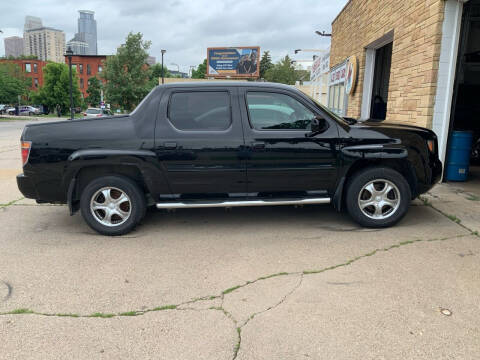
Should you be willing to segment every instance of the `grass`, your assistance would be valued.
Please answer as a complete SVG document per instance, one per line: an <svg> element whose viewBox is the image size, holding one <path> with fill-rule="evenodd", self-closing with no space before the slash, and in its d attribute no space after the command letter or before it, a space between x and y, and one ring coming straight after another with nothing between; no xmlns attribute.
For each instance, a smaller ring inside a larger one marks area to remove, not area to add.
<svg viewBox="0 0 480 360"><path fill-rule="evenodd" d="M462 223L461 222L461 220L454 215L448 214L446 214L444 215L452 221L458 224Z"/></svg>
<svg viewBox="0 0 480 360"><path fill-rule="evenodd" d="M102 313L96 312L98 313L94 313L89 316L89 317L100 318L111 318L115 316L115 314L106 313Z"/></svg>
<svg viewBox="0 0 480 360"><path fill-rule="evenodd" d="M154 308L150 311L158 311L169 310L173 310L177 308L179 306L175 305L165 305L163 306Z"/></svg>
<svg viewBox="0 0 480 360"><path fill-rule="evenodd" d="M18 308L20 309L16 309L8 313L11 314L32 314L35 312L31 310L26 308Z"/></svg>
<svg viewBox="0 0 480 360"><path fill-rule="evenodd" d="M144 313L140 313L136 311L128 311L130 312L125 312L117 314L120 316L136 316Z"/></svg>
<svg viewBox="0 0 480 360"><path fill-rule="evenodd" d="M238 285L227 289L222 292L223 295L225 295L234 291L240 288L241 286L242 285Z"/></svg>
<svg viewBox="0 0 480 360"><path fill-rule="evenodd" d="M474 201L480 201L480 196L478 196L474 194L469 194L467 198L467 200Z"/></svg>

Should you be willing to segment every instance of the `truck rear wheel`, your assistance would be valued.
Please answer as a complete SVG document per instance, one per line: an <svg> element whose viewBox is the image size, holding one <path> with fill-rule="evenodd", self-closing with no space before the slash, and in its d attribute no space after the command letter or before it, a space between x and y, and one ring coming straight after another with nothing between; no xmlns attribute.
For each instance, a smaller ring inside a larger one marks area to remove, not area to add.
<svg viewBox="0 0 480 360"><path fill-rule="evenodd" d="M347 208L350 215L356 222L363 226L375 228L388 227L393 225L401 219L407 212L411 198L411 190L409 184L400 173L391 168L369 168L358 173L354 177L348 185L346 197Z"/></svg>
<svg viewBox="0 0 480 360"><path fill-rule="evenodd" d="M121 235L128 233L142 220L146 210L146 202L144 193L136 183L128 178L121 176L113 175L98 178L90 182L84 189L81 194L80 205L82 216L89 226L100 234L112 236Z"/></svg>

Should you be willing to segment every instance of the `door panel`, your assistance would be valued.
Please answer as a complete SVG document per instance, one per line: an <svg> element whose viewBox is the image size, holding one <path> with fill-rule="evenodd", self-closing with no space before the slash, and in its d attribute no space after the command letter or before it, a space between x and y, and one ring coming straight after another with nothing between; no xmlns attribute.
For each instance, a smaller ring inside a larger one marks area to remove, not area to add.
<svg viewBox="0 0 480 360"><path fill-rule="evenodd" d="M244 150L244 141L239 112L237 93L237 89L220 88L210 89L194 88L190 89L182 87L178 89L168 89L162 98L155 133L155 146L158 159L165 172L172 194L188 197L194 197L199 195L224 196L229 193L246 193L246 176L245 161L242 157Z"/></svg>
<svg viewBox="0 0 480 360"><path fill-rule="evenodd" d="M335 185L337 173L335 145L338 137L337 125L332 121L327 122L329 126L327 130L312 137L305 136L311 134L310 127L311 120L316 116L324 116L301 101L298 96L277 90L263 91L249 91L243 89L244 103L242 110L246 147L248 150L247 167L248 192L283 193L287 194L294 192L330 193Z"/></svg>

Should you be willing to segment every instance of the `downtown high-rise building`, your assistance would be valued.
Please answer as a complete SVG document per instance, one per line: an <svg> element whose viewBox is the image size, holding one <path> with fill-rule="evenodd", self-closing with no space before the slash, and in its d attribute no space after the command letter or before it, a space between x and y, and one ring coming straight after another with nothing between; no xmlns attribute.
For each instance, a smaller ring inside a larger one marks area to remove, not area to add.
<svg viewBox="0 0 480 360"><path fill-rule="evenodd" d="M96 21L94 18L94 12L89 10L79 10L78 31L73 38L67 44L68 48L69 46L75 55L97 55L97 28Z"/></svg>
<svg viewBox="0 0 480 360"><path fill-rule="evenodd" d="M43 26L41 19L36 17L29 16L25 17L24 35L23 41L24 45L24 55L35 55L39 60L59 62L64 62L65 46L65 34L63 31L49 27Z"/></svg>
<svg viewBox="0 0 480 360"><path fill-rule="evenodd" d="M18 57L24 54L24 48L23 37L13 36L11 37L7 37L4 39L5 57Z"/></svg>

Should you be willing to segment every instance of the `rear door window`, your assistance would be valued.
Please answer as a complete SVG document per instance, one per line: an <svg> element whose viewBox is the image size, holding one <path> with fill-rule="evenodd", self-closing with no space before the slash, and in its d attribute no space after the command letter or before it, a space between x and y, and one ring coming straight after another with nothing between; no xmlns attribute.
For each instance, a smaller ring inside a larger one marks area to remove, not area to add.
<svg viewBox="0 0 480 360"><path fill-rule="evenodd" d="M220 131L228 129L231 124L230 97L229 93L225 91L194 91L190 92L176 92L171 95L168 112L168 117L173 126L179 130L190 131Z"/></svg>

